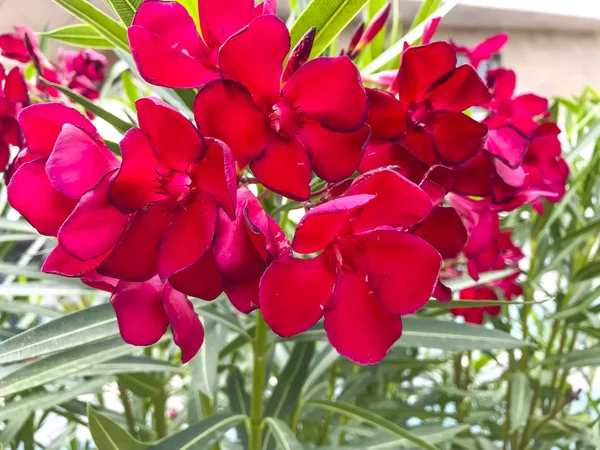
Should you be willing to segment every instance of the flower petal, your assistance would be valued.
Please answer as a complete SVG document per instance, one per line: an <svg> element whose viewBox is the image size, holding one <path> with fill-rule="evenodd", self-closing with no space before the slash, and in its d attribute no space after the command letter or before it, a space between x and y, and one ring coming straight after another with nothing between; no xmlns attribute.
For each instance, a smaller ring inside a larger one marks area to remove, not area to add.
<svg viewBox="0 0 600 450"><path fill-rule="evenodd" d="M432 138L430 135L419 129L420 130L409 128L404 136L399 139L399 143L403 146L416 158L421 162L429 167L438 163L438 157L435 152L433 145Z"/></svg>
<svg viewBox="0 0 600 450"><path fill-rule="evenodd" d="M366 252L365 258L369 283L384 308L391 313L403 315L415 313L424 306L431 297L437 283L442 261L438 252L429 244L420 238L411 234L394 230L378 230L364 234Z"/></svg>
<svg viewBox="0 0 600 450"><path fill-rule="evenodd" d="M42 271L45 273L55 274L67 277L78 277L96 268L102 261L105 255L101 255L100 257L83 262L77 259L67 252L58 244L51 253L47 257L42 267Z"/></svg>
<svg viewBox="0 0 600 450"><path fill-rule="evenodd" d="M162 293L163 285L159 278L155 277L143 283L136 283L124 281L119 282L111 298L111 302L116 314L120 332L124 341L132 345L145 346L154 344L162 337L167 330L169 321L163 307Z"/></svg>
<svg viewBox="0 0 600 450"><path fill-rule="evenodd" d="M249 160L258 156L263 152L267 145L270 133L266 125L266 117L262 110L255 105L250 94L246 88L240 84L229 80L215 80L202 87L196 97L194 104L194 112L196 123L204 136L216 138L226 142L231 150L236 161L240 161L242 166L246 165Z"/></svg>
<svg viewBox="0 0 600 450"><path fill-rule="evenodd" d="M415 182L420 182L428 170L428 166L419 160L402 145L371 138L366 149L360 164L359 170L364 173L371 170L382 168L388 166L397 166L400 173L407 178Z"/></svg>
<svg viewBox="0 0 600 450"><path fill-rule="evenodd" d="M486 104L491 100L491 95L487 87L474 68L469 65L463 65L456 69L449 78L438 85L430 92L429 97L431 104L435 109L453 112L461 112L471 107Z"/></svg>
<svg viewBox="0 0 600 450"><path fill-rule="evenodd" d="M359 273L344 273L337 278L332 304L324 310L325 319L324 326L331 345L342 355L359 364L374 364L380 362L385 356L391 347L400 337L402 333L402 324L400 316L389 313L383 308L368 284Z"/></svg>
<svg viewBox="0 0 600 450"><path fill-rule="evenodd" d="M306 151L302 144L295 138L285 140L277 137L273 137L262 155L251 161L250 167L256 178L264 185L273 191L289 198L297 200L307 200L310 196L310 183L312 176L311 164Z"/></svg>
<svg viewBox="0 0 600 450"><path fill-rule="evenodd" d="M266 322L270 325L274 332L283 337L290 337L307 330L317 323L322 316L324 307L330 302L335 281L335 274L330 272L325 255L323 254L312 259L283 258L273 262L267 269L260 282L260 306ZM310 279L310 283L305 282Z"/></svg>
<svg viewBox="0 0 600 450"><path fill-rule="evenodd" d="M258 308L259 304L259 287L261 276L242 280L224 280L224 291L232 305L241 312L247 314Z"/></svg>
<svg viewBox="0 0 600 450"><path fill-rule="evenodd" d="M168 229L161 236L158 249L158 272L162 279L167 279L176 273L198 262L210 248L214 237L217 215L217 208L213 199L209 196L200 193L196 199L186 206L186 208L179 212Z"/></svg>
<svg viewBox="0 0 600 450"><path fill-rule="evenodd" d="M515 169L520 165L527 151L529 141L526 136L521 133L513 126L508 125L490 129L486 143L486 150L506 163L511 168Z"/></svg>
<svg viewBox="0 0 600 450"><path fill-rule="evenodd" d="M419 228L415 231L415 235L420 237L430 244L439 252L443 259L456 258L465 245L468 237L466 229L454 208L446 207L440 207L435 209Z"/></svg>
<svg viewBox="0 0 600 450"><path fill-rule="evenodd" d="M53 188L47 176L45 168L45 160L38 159L21 165L12 177L8 186L8 200L11 206L24 216L27 221L43 235L56 236L60 227L76 206L77 202L65 196Z"/></svg>
<svg viewBox="0 0 600 450"><path fill-rule="evenodd" d="M357 131L349 133L339 133L330 131L322 126L316 121L306 121L297 136L304 146L311 160L313 170L319 177L329 182L335 182L340 181L352 175L357 169L368 141L370 133L369 127L365 125Z"/></svg>
<svg viewBox="0 0 600 450"><path fill-rule="evenodd" d="M432 134L436 152L440 160L444 165L453 166L463 163L476 155L482 147L488 132L488 127L484 124L480 123L461 113L438 113L435 117L435 121L432 127Z"/></svg>
<svg viewBox="0 0 600 450"><path fill-rule="evenodd" d="M280 90L280 81L282 73L284 60L290 49L290 37L284 22L273 14L255 18L251 23L229 39L220 49L219 60L220 73L222 78L232 80L240 83L248 89L257 105L270 107L277 98Z"/></svg>
<svg viewBox="0 0 600 450"><path fill-rule="evenodd" d="M341 233L347 225L350 218L357 215L360 211L368 202L373 201L375 197L372 195L362 194L360 195L349 195L332 200L322 204L308 211L299 223L296 229L292 247L296 252L304 254L311 254L325 249L333 240L337 236Z"/></svg>
<svg viewBox="0 0 600 450"><path fill-rule="evenodd" d="M373 136L380 139L393 140L400 138L406 131L406 113L400 102L392 95L386 92L380 90L367 88L366 91L369 102L369 111L367 120L367 124L371 127L371 131Z"/></svg>
<svg viewBox="0 0 600 450"><path fill-rule="evenodd" d="M452 191L460 194L474 196L484 197L491 194L491 179L494 168L494 158L487 152L481 151L473 158L464 164L459 166L454 169L456 176L452 187Z"/></svg>
<svg viewBox="0 0 600 450"><path fill-rule="evenodd" d="M111 151L101 142L96 141L86 131L69 124L65 124L57 139L53 150L46 164L46 172L51 183L56 190L73 199L77 200L86 192L96 186L105 175L119 166L119 161Z"/></svg>
<svg viewBox="0 0 600 450"><path fill-rule="evenodd" d="M119 211L112 203L109 197L108 192L111 180L116 172L110 172L102 179L98 185L83 195L73 212L64 223L58 233L58 240L62 247L73 256L83 261L97 258L114 247L125 232L130 220L130 216Z"/></svg>
<svg viewBox="0 0 600 450"><path fill-rule="evenodd" d="M535 117L544 114L548 109L548 99L532 94L524 94L513 99L512 104L512 113L528 117Z"/></svg>
<svg viewBox="0 0 600 450"><path fill-rule="evenodd" d="M169 282L173 287L184 294L199 298L207 301L216 299L223 291L223 286L222 277L216 266L212 251L207 251L205 255L196 263L170 277Z"/></svg>
<svg viewBox="0 0 600 450"><path fill-rule="evenodd" d="M322 126L332 131L343 132L357 131L365 122L368 114L368 100L357 68L347 56L330 58L322 57L311 60L298 69L285 84L282 90L282 95L309 117L320 122Z"/></svg>
<svg viewBox="0 0 600 450"><path fill-rule="evenodd" d="M163 307L172 329L174 342L180 347L182 363L185 363L194 357L203 344L204 338L204 329L197 314L195 312L192 304L185 295L177 291L168 283L166 283L162 292Z"/></svg>
<svg viewBox="0 0 600 450"><path fill-rule="evenodd" d="M254 0L225 0L221 1L207 0L198 0L198 12L201 19L200 26L203 38L208 45L220 46L232 35L248 24L255 16Z"/></svg>
<svg viewBox="0 0 600 450"><path fill-rule="evenodd" d="M4 93L8 101L15 103L21 103L25 106L29 101L29 97L26 83L20 67L15 67L11 69L6 77L4 87Z"/></svg>
<svg viewBox="0 0 600 450"><path fill-rule="evenodd" d="M175 109L158 98L152 97L145 97L136 101L136 108L138 113L139 127L152 141L159 158L170 168L180 171L187 171L190 165L201 159L206 151L206 146L201 135L191 122Z"/></svg>

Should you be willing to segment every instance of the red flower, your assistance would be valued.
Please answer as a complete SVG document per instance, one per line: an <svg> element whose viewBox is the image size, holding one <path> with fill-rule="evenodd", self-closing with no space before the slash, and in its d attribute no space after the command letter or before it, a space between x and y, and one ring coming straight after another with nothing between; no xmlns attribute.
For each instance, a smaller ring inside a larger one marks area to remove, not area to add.
<svg viewBox="0 0 600 450"><path fill-rule="evenodd" d="M83 76L92 82L104 80L104 72L108 66L108 61L105 56L91 49L86 49L79 51L64 51L60 56L59 61L64 68L65 74L67 78L71 78L75 76Z"/></svg>
<svg viewBox="0 0 600 450"><path fill-rule="evenodd" d="M271 262L281 257L290 256L290 244L286 236L273 219L265 212L257 198L245 187L238 188L236 216L233 222L223 211L219 212L214 248L216 266L221 276L224 290L232 304L242 312L248 313L259 306L259 285L260 279L266 268Z"/></svg>
<svg viewBox="0 0 600 450"><path fill-rule="evenodd" d="M199 129L206 135L213 136L228 143L239 166L244 167L248 162L257 179L271 190L294 199L306 200L310 195L309 185L313 169L319 177L331 182L341 180L349 176L356 170L369 134L368 127L364 126L367 110L367 100L357 69L347 57L314 59L301 66L282 84L282 64L290 49L290 38L284 23L275 16L264 16L257 19L229 39L221 48L219 62L222 79L210 82L201 89L196 98L194 112ZM297 61L293 60L289 64L296 65Z"/></svg>
<svg viewBox="0 0 600 450"><path fill-rule="evenodd" d="M0 171L2 171L7 167L10 157L10 146L21 148L23 144L22 139L22 134L16 116L23 106L27 106L29 102L29 96L27 91L27 87L20 68L16 67L6 73L0 64Z"/></svg>
<svg viewBox="0 0 600 450"><path fill-rule="evenodd" d="M500 51L508 41L508 36L505 32L500 34L493 36L481 42L472 48L455 45L452 41L451 43L457 52L466 55L471 65L475 68L477 68L481 62L490 58L496 53Z"/></svg>
<svg viewBox="0 0 600 450"><path fill-rule="evenodd" d="M31 61L31 56L25 43L25 36L27 35L35 51L39 54L39 46L34 34L28 27L15 27L15 32L13 33L0 34L0 45L1 55L6 58L18 61L24 63Z"/></svg>
<svg viewBox="0 0 600 450"><path fill-rule="evenodd" d="M150 0L142 3L128 32L131 51L141 76L151 84L176 88L194 88L219 77L218 58L219 47L232 35L245 26L255 17L262 14L274 14L275 1L266 1L254 7L254 0L198 0L198 11L201 18L200 34L193 19L183 5L172 1L166 2Z"/></svg>
<svg viewBox="0 0 600 450"><path fill-rule="evenodd" d="M484 314L488 314L494 316L498 315L502 308L499 306L469 307L452 308L450 311L454 316L462 316L465 318L465 322L473 324L483 324ZM479 286L462 290L461 289L459 298L463 300L483 300L487 301L499 299L493 288L486 286Z"/></svg>
<svg viewBox="0 0 600 450"><path fill-rule="evenodd" d="M212 275L216 272L212 249L219 206L233 219L235 212L235 173L230 151L224 143L212 138L203 138L189 121L174 109L156 98L142 98L136 102L140 127L129 130L121 142L122 165L110 187L110 199L123 214L136 213L126 233L112 252L97 268L100 274L134 282L146 281L158 273L163 280L168 280L180 291L206 299L214 299L222 292L221 279Z"/></svg>
<svg viewBox="0 0 600 450"><path fill-rule="evenodd" d="M447 42L436 42L424 46L408 48L404 51L399 71L391 91L399 93L399 100L392 94L372 89L367 89L370 105L368 123L372 128L372 145L367 150L360 170L369 170L380 165L397 164L398 160L394 155L402 145L416 161L412 164L423 165L427 168L436 165L457 166L474 157L481 148L487 135L487 126L476 121L461 112L465 109L490 102L490 95L485 85L472 67L467 65L456 68L456 53ZM407 156L400 156L401 161Z"/></svg>
<svg viewBox="0 0 600 450"><path fill-rule="evenodd" d="M343 355L358 363L369 364L379 362L402 333L401 315L411 314L419 310L430 298L436 285L442 260L436 249L408 230L425 220L432 210L433 205L428 195L416 185L392 170L383 170L357 178L344 196L325 203L309 211L298 225L292 247L299 254L323 253L311 259L288 257L274 261L264 273L260 286L260 305L266 321L277 334L286 337L292 336L308 329L324 316L326 329L330 342Z"/></svg>

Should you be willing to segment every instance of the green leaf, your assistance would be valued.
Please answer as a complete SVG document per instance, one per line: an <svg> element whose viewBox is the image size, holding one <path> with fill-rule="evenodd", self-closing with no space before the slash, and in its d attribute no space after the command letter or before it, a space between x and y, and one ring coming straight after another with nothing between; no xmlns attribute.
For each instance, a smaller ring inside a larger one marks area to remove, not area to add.
<svg viewBox="0 0 600 450"><path fill-rule="evenodd" d="M251 402L249 395L244 388L244 380L238 368L232 367L227 378L227 394L229 398L231 410L234 412L249 416L250 412ZM237 427L238 437L244 448L248 448L248 432L245 425L241 425Z"/></svg>
<svg viewBox="0 0 600 450"><path fill-rule="evenodd" d="M6 312L14 314L23 314L30 313L35 314L39 316L44 316L54 318L62 317L63 313L54 309L47 308L39 305L33 304L28 301L10 301L0 300L0 312Z"/></svg>
<svg viewBox="0 0 600 450"><path fill-rule="evenodd" d="M133 109L135 109L135 103L141 96L138 89L129 72L124 70L121 75L121 79L124 91L129 102L129 106Z"/></svg>
<svg viewBox="0 0 600 450"><path fill-rule="evenodd" d="M3 429L0 433L0 449L7 448L11 441L16 437L23 426L26 423L30 416L30 413L27 411L13 411L12 415L10 416L8 421L5 425ZM0 414L2 414L2 410L0 410Z"/></svg>
<svg viewBox="0 0 600 450"><path fill-rule="evenodd" d="M203 448L208 448L208 443L216 437L217 433L226 431L236 426L247 418L246 416L238 414L222 414L213 416L172 435L150 447L152 450L187 450L197 444L206 446Z"/></svg>
<svg viewBox="0 0 600 450"><path fill-rule="evenodd" d="M432 450L438 450L437 447L385 418L377 415L366 409L364 409L348 403L325 401L311 401L306 404L306 407L312 407L324 409L370 425L378 429L398 437L403 438L412 443L417 445L422 448Z"/></svg>
<svg viewBox="0 0 600 450"><path fill-rule="evenodd" d="M0 296L33 296L38 295L42 296L46 295L59 296L72 296L85 295L101 297L106 297L110 295L109 293L92 289L84 286L79 286L75 283L65 282L64 279L61 284L53 283L47 283L29 282L16 284L0 285Z"/></svg>
<svg viewBox="0 0 600 450"><path fill-rule="evenodd" d="M435 11L440 7L442 0L426 0L422 2L422 3L414 18L412 23L410 29L413 29L419 25L425 22L426 23L428 18L434 15Z"/></svg>
<svg viewBox="0 0 600 450"><path fill-rule="evenodd" d="M57 319L27 330L0 343L0 364L21 361L26 359L35 358L52 353L69 349L111 337L117 336L119 332L116 317L111 304L103 304L63 316Z"/></svg>
<svg viewBox="0 0 600 450"><path fill-rule="evenodd" d="M405 43L411 45L417 42L422 36L425 26L430 19L437 17L443 17L457 5L459 0L446 0L443 4L418 25L409 31L405 36L395 43L365 67L361 72L365 74L372 74L379 70L391 61L397 61L404 47Z"/></svg>
<svg viewBox="0 0 600 450"><path fill-rule="evenodd" d="M462 432L470 428L470 425L466 424L452 427L446 427L440 424L428 424L412 428L411 432L425 441L431 444L440 444L450 440ZM373 437L360 442L360 448L366 450L383 450L387 449L391 450L409 448L414 448L408 440L404 438L391 438L388 436L384 436L379 433Z"/></svg>
<svg viewBox="0 0 600 450"><path fill-rule="evenodd" d="M123 356L107 362L103 363L82 371L80 375L85 376L112 375L121 374L162 372L175 373L184 373L183 366L173 364L150 357L140 356Z"/></svg>
<svg viewBox="0 0 600 450"><path fill-rule="evenodd" d="M279 377L277 385L274 390L272 395L266 405L264 415L282 419L286 419L292 411L297 401L303 385L307 377L311 359L314 353L315 346L314 342L298 342L295 346L284 369Z"/></svg>
<svg viewBox="0 0 600 450"><path fill-rule="evenodd" d="M139 7L142 1L143 0L105 0L114 10L124 23L127 26L131 25L133 18Z"/></svg>
<svg viewBox="0 0 600 450"><path fill-rule="evenodd" d="M311 27L316 27L316 33L313 47L311 53L312 58L319 56L332 42L360 11L364 7L368 0L313 0L297 19L290 30L291 42L292 49Z"/></svg>
<svg viewBox="0 0 600 450"><path fill-rule="evenodd" d="M113 49L114 45L101 35L91 26L87 24L78 24L74 25L70 25L51 31L38 33L43 36L78 47L101 49Z"/></svg>
<svg viewBox="0 0 600 450"><path fill-rule="evenodd" d="M75 92L70 89L59 84L53 83L47 80L43 79L43 82L55 88L64 94L77 104L81 105L88 111L101 118L111 125L116 129L122 133L126 132L134 126L134 125L121 119L83 96Z"/></svg>
<svg viewBox="0 0 600 450"><path fill-rule="evenodd" d="M264 419L267 431L267 440L269 436L273 436L278 450L302 450L303 447L286 423L279 419L271 417L268 417Z"/></svg>
<svg viewBox="0 0 600 450"><path fill-rule="evenodd" d="M303 389L304 392L308 391L309 389L320 381L322 376L325 372L335 361L339 359L339 355L334 347L328 345L315 357L309 369L309 373L306 379Z"/></svg>
<svg viewBox="0 0 600 450"><path fill-rule="evenodd" d="M533 394L530 384L530 382L526 374L521 372L516 372L512 374L511 382L510 403L510 430L511 432L517 429L522 428L524 421L528 418L531 399Z"/></svg>
<svg viewBox="0 0 600 450"><path fill-rule="evenodd" d="M174 0L176 1L184 6L187 10L190 15L194 20L199 31L200 27L199 22L198 0Z"/></svg>
<svg viewBox="0 0 600 450"><path fill-rule="evenodd" d="M600 276L600 261L592 261L581 268L573 275L572 280L573 283L577 283L595 279Z"/></svg>
<svg viewBox="0 0 600 450"><path fill-rule="evenodd" d="M119 425L107 417L96 411L88 404L87 411L89 431L98 450L142 450L148 448L150 444L139 442L124 429Z"/></svg>
<svg viewBox="0 0 600 450"><path fill-rule="evenodd" d="M468 275L450 279L443 282L446 286L454 291L457 291L496 281L504 278L517 272L519 270L511 269L502 269L504 270L491 271L480 274L480 278L477 281L473 279Z"/></svg>
<svg viewBox="0 0 600 450"><path fill-rule="evenodd" d="M39 233L28 223L24 220L13 220L5 218L0 218L0 230L16 231L18 232L31 233L39 236Z"/></svg>
<svg viewBox="0 0 600 450"><path fill-rule="evenodd" d="M53 0L70 13L95 29L102 36L116 47L129 52L128 38L126 28L121 24L104 13L85 0Z"/></svg>
<svg viewBox="0 0 600 450"><path fill-rule="evenodd" d="M543 366L549 366L561 368L572 368L590 366L594 367L600 365L600 345L582 350L569 352L552 356L546 359L542 363Z"/></svg>
<svg viewBox="0 0 600 450"><path fill-rule="evenodd" d="M0 397L9 395L49 383L61 378L77 374L90 367L133 352L136 347L126 344L120 337L83 346L46 357L24 365L0 379Z"/></svg>
<svg viewBox="0 0 600 450"><path fill-rule="evenodd" d="M204 320L205 330L205 340L199 351L189 362L192 378L191 387L194 391L201 392L213 399L216 388L218 357L221 345L225 340L222 332L222 328L220 325Z"/></svg>

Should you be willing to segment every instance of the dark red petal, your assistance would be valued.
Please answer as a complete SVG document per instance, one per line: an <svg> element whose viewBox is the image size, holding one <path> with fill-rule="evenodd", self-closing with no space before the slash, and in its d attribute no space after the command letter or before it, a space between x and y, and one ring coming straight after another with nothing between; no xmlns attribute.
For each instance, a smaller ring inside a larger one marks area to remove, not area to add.
<svg viewBox="0 0 600 450"><path fill-rule="evenodd" d="M141 130L134 128L126 133L120 144L121 152L123 159L121 168L110 189L110 196L117 208L126 213L132 213L143 208L153 202L161 200L165 197L159 193L160 185L155 181L161 170L152 142Z"/></svg>
<svg viewBox="0 0 600 450"><path fill-rule="evenodd" d="M415 235L419 236L430 244L439 252L443 259L456 258L465 245L468 237L466 229L454 208L446 207L441 207L434 210L430 215L415 232Z"/></svg>
<svg viewBox="0 0 600 450"><path fill-rule="evenodd" d="M197 94L194 104L194 112L196 123L204 136L216 138L226 142L233 153L235 160L241 162L244 166L251 159L261 154L267 146L270 134L266 124L266 116L261 109L255 105L248 90L240 84L227 80L216 80L205 85Z"/></svg>
<svg viewBox="0 0 600 450"><path fill-rule="evenodd" d="M198 262L210 248L214 237L217 214L217 207L212 197L198 193L198 197L177 214L169 228L162 234L158 249L158 272L162 279L167 279L176 273Z"/></svg>
<svg viewBox="0 0 600 450"><path fill-rule="evenodd" d="M254 0L228 0L224 1L204 0L198 0L198 12L201 19L200 24L202 35L206 43L211 46L218 46L222 44L232 35L245 26L255 17Z"/></svg>
<svg viewBox="0 0 600 450"><path fill-rule="evenodd" d="M345 195L367 194L376 195L374 199L367 204L362 211L355 219L352 226L355 232L370 230L382 226L398 227L403 226L412 226L424 220L432 210L433 206L430 196L418 186L393 170L387 169L383 169L376 171L370 172L358 177Z"/></svg>
<svg viewBox="0 0 600 450"><path fill-rule="evenodd" d="M500 68L488 73L488 83L493 89L495 100L501 102L509 102L513 96L516 84L516 76L514 71Z"/></svg>
<svg viewBox="0 0 600 450"><path fill-rule="evenodd" d="M412 155L427 166L434 166L438 161L438 157L435 152L431 136L423 131L409 128L404 136L399 141Z"/></svg>
<svg viewBox="0 0 600 450"><path fill-rule="evenodd" d="M42 272L55 274L67 277L78 277L96 268L105 255L101 255L99 258L93 259L83 262L77 259L64 250L59 244L47 257L42 267Z"/></svg>
<svg viewBox="0 0 600 450"><path fill-rule="evenodd" d="M176 289L184 294L199 298L207 301L216 299L223 291L223 286L222 277L216 266L212 251L207 251L205 255L196 263L170 277L169 282Z"/></svg>
<svg viewBox="0 0 600 450"><path fill-rule="evenodd" d="M29 101L29 97L26 83L22 73L20 67L15 67L10 70L5 80L4 89L4 93L8 101L15 103L21 103L25 106Z"/></svg>
<svg viewBox="0 0 600 450"><path fill-rule="evenodd" d="M359 171L364 172L388 166L397 166L400 173L409 179L414 182L420 182L427 171L428 167L414 156L402 145L371 138L366 149L359 167Z"/></svg>
<svg viewBox="0 0 600 450"><path fill-rule="evenodd" d="M109 187L114 173L109 173L102 179L98 185L83 195L76 207L59 230L58 239L62 247L73 256L83 261L97 258L113 248L123 235L130 221L130 216L119 211L112 203L108 194Z"/></svg>
<svg viewBox="0 0 600 450"><path fill-rule="evenodd" d="M218 77L216 62L209 57L209 52L199 36L194 22L184 6L176 2L145 1L141 6L128 32L131 51L141 76L147 81L152 84L174 88L194 88Z"/></svg>
<svg viewBox="0 0 600 450"><path fill-rule="evenodd" d="M256 104L269 107L277 99L280 89L283 62L290 49L290 37L284 22L272 14L255 19L246 27L233 36L221 47L219 55L219 65L222 78L239 82L249 90Z"/></svg>
<svg viewBox="0 0 600 450"><path fill-rule="evenodd" d="M96 186L105 175L119 166L119 161L111 151L102 143L95 140L85 131L72 125L66 124L57 139L53 150L46 164L46 172L54 188L72 199L77 200L86 192Z"/></svg>
<svg viewBox="0 0 600 450"><path fill-rule="evenodd" d="M513 169L518 167L521 163L527 151L529 140L513 126L508 125L495 128L490 128L486 145L486 150L500 159Z"/></svg>
<svg viewBox="0 0 600 450"><path fill-rule="evenodd" d="M482 105L487 103L492 99L489 90L484 82L473 67L469 65L463 65L455 70L449 78L435 87L430 93L429 97L431 104L435 109L453 112L461 112L473 106Z"/></svg>
<svg viewBox="0 0 600 450"><path fill-rule="evenodd" d="M225 293L232 304L235 307L242 313L248 314L259 306L259 287L261 276L242 280L224 280L224 287Z"/></svg>
<svg viewBox="0 0 600 450"><path fill-rule="evenodd" d="M402 323L400 317L386 311L379 302L361 273L343 273L337 280L332 303L324 310L325 320L324 325L331 345L342 355L359 364L374 364L380 362L385 356L391 347L400 337L402 333Z"/></svg>
<svg viewBox="0 0 600 450"><path fill-rule="evenodd" d="M470 231L469 240L465 249L465 254L469 257L480 253L493 246L500 232L500 227L498 214L488 210L485 210L483 214L480 215L476 224Z"/></svg>
<svg viewBox="0 0 600 450"><path fill-rule="evenodd" d="M430 43L436 31L440 21L441 21L441 17L435 17L426 23L423 33L422 40L422 44L426 44Z"/></svg>
<svg viewBox="0 0 600 450"><path fill-rule="evenodd" d="M113 278L103 276L99 274L94 270L93 270L86 273L81 276L81 281L90 287L108 292L113 293L117 285L120 280Z"/></svg>
<svg viewBox="0 0 600 450"><path fill-rule="evenodd" d="M449 303L452 299L452 293L451 289L444 285L439 279L432 296L436 299L442 303Z"/></svg>
<svg viewBox="0 0 600 450"><path fill-rule="evenodd" d="M494 169L493 157L485 151L481 151L473 158L466 163L453 169L456 175L454 183L451 190L464 195L484 197L490 195L492 173Z"/></svg>
<svg viewBox="0 0 600 450"><path fill-rule="evenodd" d="M457 165L463 163L476 155L482 147L488 132L488 127L484 124L480 123L461 113L440 113L435 116L432 133L436 152L440 160L444 165L451 166Z"/></svg>
<svg viewBox="0 0 600 450"><path fill-rule="evenodd" d="M346 133L333 132L323 127L316 121L306 121L297 136L307 151L312 163L312 168L319 177L329 182L335 182L340 181L352 175L357 169L370 135L369 127L365 125L356 132Z"/></svg>
<svg viewBox="0 0 600 450"><path fill-rule="evenodd" d="M96 139L99 139L95 128L88 119L76 110L59 103L54 102L52 103L43 103L30 106L22 110L19 115L19 123L26 138L29 150L35 154L47 158L53 150L55 143L65 124L70 124L83 129Z"/></svg>
<svg viewBox="0 0 600 450"><path fill-rule="evenodd" d="M403 52L401 63L396 82L399 92L401 102L406 105L420 101L438 79L446 75L455 69L457 60L455 51L449 43L445 42L435 42L433 43L416 47L410 47Z"/></svg>
<svg viewBox="0 0 600 450"><path fill-rule="evenodd" d="M52 187L45 171L45 160L39 159L22 165L13 175L7 189L8 193L8 200L11 206L24 216L27 221L43 235L56 236L60 227L76 206L77 202L63 195Z"/></svg>
<svg viewBox="0 0 600 450"><path fill-rule="evenodd" d="M281 82L285 83L298 69L300 67L307 62L310 56L316 33L316 27L312 26L298 42L292 51L289 57L281 77Z"/></svg>
<svg viewBox="0 0 600 450"><path fill-rule="evenodd" d="M235 217L236 192L237 178L234 160L230 149L224 142L214 139L206 139L207 149L205 156L196 166L195 171L195 175L198 180L200 190L213 196L218 204L227 214L231 218Z"/></svg>
<svg viewBox="0 0 600 450"><path fill-rule="evenodd" d="M158 98L152 97L147 97L136 100L136 108L138 113L139 127L149 138L153 142L155 150L161 160L170 168L180 171L186 171L192 163L196 162L204 156L206 149L205 143L197 130L191 122L175 109Z"/></svg>
<svg viewBox="0 0 600 450"><path fill-rule="evenodd" d="M363 194L361 195L349 195L332 200L318 206L307 212L298 225L296 229L292 247L296 252L304 254L311 254L325 249L333 240L337 236L342 232L347 225L350 218L357 215L360 209L364 207L369 202L374 200L375 196Z"/></svg>
<svg viewBox="0 0 600 450"><path fill-rule="evenodd" d="M378 230L364 234L366 252L365 256L369 283L384 308L391 313L400 315L413 314L424 306L431 297L437 283L442 261L438 252L430 245L420 238L408 233L394 230Z"/></svg>
<svg viewBox="0 0 600 450"><path fill-rule="evenodd" d="M333 131L344 132L355 131L364 124L368 113L368 103L365 91L357 68L347 56L330 58L322 57L311 60L298 69L285 84L282 90L282 95L309 117L319 121L324 127Z"/></svg>
<svg viewBox="0 0 600 450"><path fill-rule="evenodd" d="M117 285L111 298L111 302L116 314L120 332L124 341L133 345L143 346L155 344L164 334L167 330L169 321L163 308L162 291L163 285L159 278L155 277L143 283L136 283L121 281Z"/></svg>
<svg viewBox="0 0 600 450"><path fill-rule="evenodd" d="M270 325L274 332L283 337L290 337L305 331L315 325L323 315L323 308L328 305L331 299L336 275L329 270L326 255L322 254L312 259L283 258L273 262L266 270L260 282L260 306L266 322Z"/></svg>
<svg viewBox="0 0 600 450"><path fill-rule="evenodd" d="M168 226L173 218L169 212L164 210L162 205L158 204L136 213L129 227L121 240L114 249L98 268L100 274L125 280L141 282L153 277L157 272L157 248L160 235Z"/></svg>
<svg viewBox="0 0 600 450"><path fill-rule="evenodd" d="M292 199L299 200L307 200L310 196L310 183L312 176L311 164L305 148L296 138L285 140L274 136L261 156L251 161L250 167L255 176L260 182L271 190Z"/></svg>
<svg viewBox="0 0 600 450"><path fill-rule="evenodd" d="M369 111L367 120L367 124L371 127L371 131L373 136L380 139L392 140L400 138L406 131L406 113L401 103L392 95L386 92L380 90L367 88L366 91L369 102Z"/></svg>
<svg viewBox="0 0 600 450"><path fill-rule="evenodd" d="M180 347L182 363L185 363L194 357L203 344L204 338L204 329L197 314L195 312L192 304L185 295L177 291L168 283L166 283L162 292L163 307L172 329L174 342Z"/></svg>

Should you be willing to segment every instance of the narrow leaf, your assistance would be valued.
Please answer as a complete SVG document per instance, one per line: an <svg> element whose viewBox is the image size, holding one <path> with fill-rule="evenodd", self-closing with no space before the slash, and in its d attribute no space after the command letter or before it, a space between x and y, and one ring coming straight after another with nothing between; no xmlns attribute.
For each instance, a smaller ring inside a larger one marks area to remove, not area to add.
<svg viewBox="0 0 600 450"><path fill-rule="evenodd" d="M245 391L243 377L237 368L232 367L227 378L227 394L229 398L231 408L233 412L242 414L248 416L250 415L250 407L251 403L249 394ZM245 425L241 425L237 427L238 437L245 449L248 448L248 432Z"/></svg>
<svg viewBox="0 0 600 450"><path fill-rule="evenodd" d="M91 26L87 24L77 24L75 25L70 25L46 32L38 33L41 35L73 46L86 48L105 49L113 49L114 45L101 35Z"/></svg>
<svg viewBox="0 0 600 450"><path fill-rule="evenodd" d="M142 1L143 0L105 0L114 10L124 23L127 26L131 25L133 18L139 7Z"/></svg>
<svg viewBox="0 0 600 450"><path fill-rule="evenodd" d="M98 450L142 450L148 448L150 444L139 442L124 429L119 425L107 417L96 411L88 404L87 410L88 420L88 426L94 442Z"/></svg>
<svg viewBox="0 0 600 450"><path fill-rule="evenodd" d="M528 417L532 393L530 383L527 375L521 372L517 372L512 375L511 381L510 406L510 432L522 427L523 423Z"/></svg>
<svg viewBox="0 0 600 450"><path fill-rule="evenodd" d="M280 450L302 450L303 447L286 423L279 419L271 417L267 417L264 421L267 428L267 438L269 435L273 436L277 445L276 448Z"/></svg>

